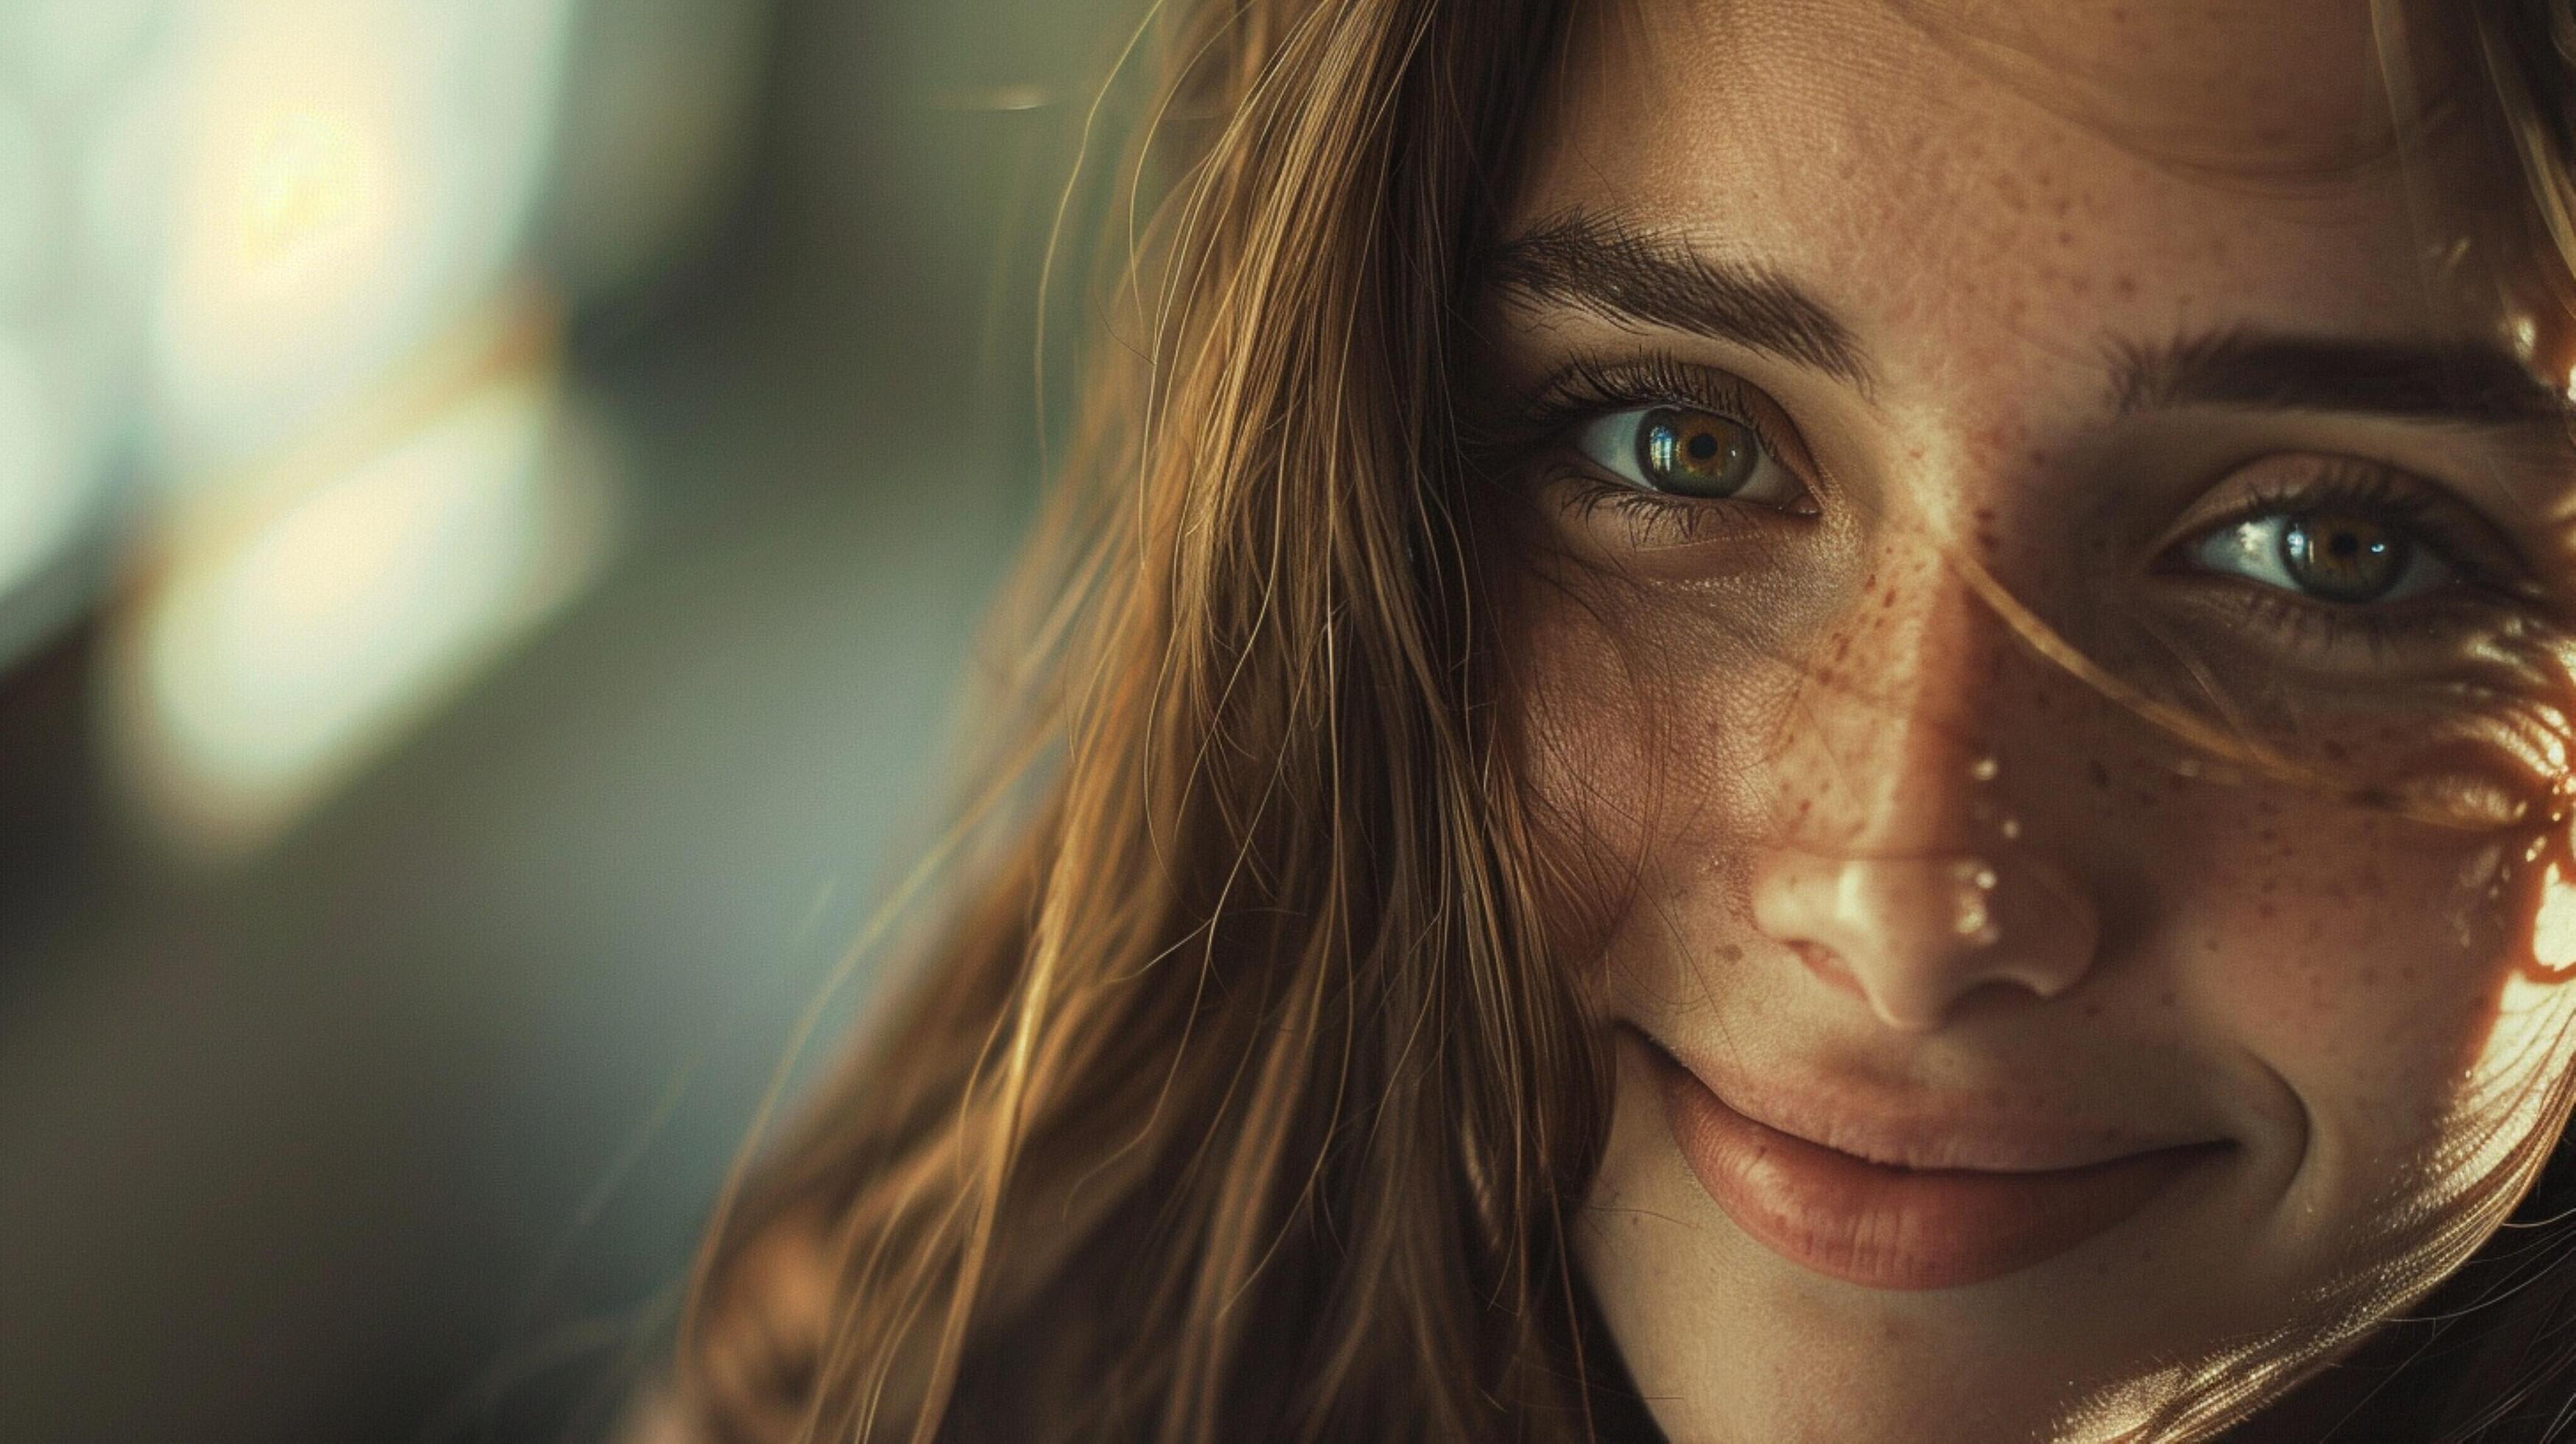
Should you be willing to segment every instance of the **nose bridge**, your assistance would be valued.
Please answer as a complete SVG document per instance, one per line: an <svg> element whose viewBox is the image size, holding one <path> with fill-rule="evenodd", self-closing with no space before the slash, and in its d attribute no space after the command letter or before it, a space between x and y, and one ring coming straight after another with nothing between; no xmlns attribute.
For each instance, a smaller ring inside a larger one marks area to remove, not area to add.
<svg viewBox="0 0 2576 1444"><path fill-rule="evenodd" d="M1935 548L1918 543L1881 557L1867 588L1816 650L1772 772L1781 790L1776 838L1757 859L1753 903L1757 927L1797 949L1817 975L1864 1000L1883 1025L1910 1032L1941 1028L1963 998L1996 983L2045 1000L2074 987L2091 966L2100 928L2089 889L2063 850L2063 828L2025 827L2010 800L2042 798L2057 770L2039 761L2046 744L2023 744L2018 758L1998 754L2009 711L2001 690L2018 676L2011 626ZM2038 700L2028 697L2013 721L2032 726Z"/></svg>
<svg viewBox="0 0 2576 1444"><path fill-rule="evenodd" d="M1993 750L1994 699L2009 647L2007 625L1933 547L1918 544L1882 553L1861 603L1841 617L1800 688L1774 770L1790 832L1814 848L1857 856L1892 856L1952 851L1991 818L1990 787L2002 765Z"/></svg>

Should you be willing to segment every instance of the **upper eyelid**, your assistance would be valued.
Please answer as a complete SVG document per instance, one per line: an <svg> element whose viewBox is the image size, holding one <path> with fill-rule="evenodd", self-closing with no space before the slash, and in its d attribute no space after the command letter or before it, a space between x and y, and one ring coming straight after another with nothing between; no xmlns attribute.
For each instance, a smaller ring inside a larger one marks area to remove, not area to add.
<svg viewBox="0 0 2576 1444"><path fill-rule="evenodd" d="M1581 425L1620 411L1678 404L1714 411L1747 426L1768 451L1812 491L1818 487L1821 468L1793 417L1756 384L1733 371L1660 351L1614 358L1586 352L1571 357L1526 391L1515 409L1525 414L1542 407L1548 413L1529 441L1564 446ZM2458 488L2401 463L2307 452L2333 467L2362 470L2406 488L2418 502L2400 518L2461 570L2491 584L2536 586L2543 573L2504 528ZM2319 505L2318 494L2332 489L2313 480L2296 486L2272 486L2217 516L2195 519L2155 550L2160 556L2216 529L2276 510ZM2302 453L2277 452L2230 469L2230 475L2269 460Z"/></svg>
<svg viewBox="0 0 2576 1444"><path fill-rule="evenodd" d="M2504 585L2533 584L2540 574L2506 531L2454 488L2403 466L2359 457L2320 456L2329 471L2297 485L2258 480L2252 493L2217 514L2192 519L2158 555L2230 526L2260 517L2338 505L2353 505L2389 513L2449 561L2482 582ZM2368 487L2396 487L2400 497L2357 495ZM2234 470L2230 477L2278 457L2258 459Z"/></svg>
<svg viewBox="0 0 2576 1444"><path fill-rule="evenodd" d="M1545 437L1562 443L1574 428L1604 415L1663 405L1681 405L1712 411L1746 426L1772 455L1812 487L1817 477L1813 455L1785 409L1753 383L1726 369L1678 360L1667 352L1617 361L1578 355L1529 391L1520 409L1544 408L1548 412L1539 431Z"/></svg>
<svg viewBox="0 0 2576 1444"><path fill-rule="evenodd" d="M1555 408L1567 420L1659 405L1685 405L1718 411L1750 424L1753 418L1736 414L1753 409L1741 403L1749 384L1727 372L1706 368L1686 368L1668 358L1656 357L1642 362L1595 362L1579 359L1555 372L1531 393L1530 405ZM1628 384L1631 376L1646 380L1646 385Z"/></svg>

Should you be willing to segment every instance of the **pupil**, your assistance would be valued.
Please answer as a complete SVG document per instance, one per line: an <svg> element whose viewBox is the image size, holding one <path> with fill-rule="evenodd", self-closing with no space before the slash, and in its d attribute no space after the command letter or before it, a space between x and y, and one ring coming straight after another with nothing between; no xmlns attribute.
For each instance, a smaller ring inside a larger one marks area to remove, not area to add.
<svg viewBox="0 0 2576 1444"><path fill-rule="evenodd" d="M1714 499L1733 495L1747 483L1761 456L1742 426L1722 416L1689 408L1658 408L1645 415L1636 436L1637 457L1646 480L1656 489L1671 494Z"/></svg>
<svg viewBox="0 0 2576 1444"><path fill-rule="evenodd" d="M2285 568L2303 591L2320 599L2343 604L2360 604L2376 600L2391 590L2407 571L2412 552L2407 536L2365 518L2330 513L2297 518L2281 532L2280 547Z"/></svg>

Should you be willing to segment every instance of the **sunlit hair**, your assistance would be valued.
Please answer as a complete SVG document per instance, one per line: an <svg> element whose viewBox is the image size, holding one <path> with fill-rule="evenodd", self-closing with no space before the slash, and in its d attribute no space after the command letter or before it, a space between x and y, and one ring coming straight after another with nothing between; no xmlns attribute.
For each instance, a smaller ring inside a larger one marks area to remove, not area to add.
<svg viewBox="0 0 2576 1444"><path fill-rule="evenodd" d="M1150 25L1140 50L1168 79L1121 173L1136 218L1076 442L1004 620L1009 672L992 769L936 868L934 922L858 1055L729 1193L716 1216L681 1343L681 1407L714 1439L1587 1439L1646 1427L1576 1282L1571 1235L1603 1142L1610 1078L1578 960L1549 944L1571 896L1526 814L1492 620L1500 542L1453 418L1471 302L1569 0L1210 0ZM2458 1434L2565 1391L2576 1349L2576 1235L2547 1237L2432 1365L2425 1426ZM2479 6L2488 69L2528 166L2542 241L2576 258L2568 168L2576 26L2563 3Z"/></svg>

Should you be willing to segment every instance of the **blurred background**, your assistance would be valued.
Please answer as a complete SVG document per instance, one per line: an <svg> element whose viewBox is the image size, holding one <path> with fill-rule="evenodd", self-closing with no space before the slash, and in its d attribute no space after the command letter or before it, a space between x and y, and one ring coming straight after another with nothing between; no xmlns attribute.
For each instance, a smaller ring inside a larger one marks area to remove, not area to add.
<svg viewBox="0 0 2576 1444"><path fill-rule="evenodd" d="M693 1239L802 1011L939 819L944 735L978 618L1032 507L1040 464L1033 360L1046 238L1088 105L1134 18L1122 0L0 0L0 1440L21 1441L596 1439L664 1348ZM1081 331L1079 287L1065 288L1047 334ZM830 997L829 1029L866 1001L865 977Z"/></svg>

